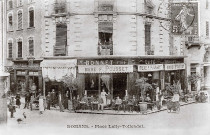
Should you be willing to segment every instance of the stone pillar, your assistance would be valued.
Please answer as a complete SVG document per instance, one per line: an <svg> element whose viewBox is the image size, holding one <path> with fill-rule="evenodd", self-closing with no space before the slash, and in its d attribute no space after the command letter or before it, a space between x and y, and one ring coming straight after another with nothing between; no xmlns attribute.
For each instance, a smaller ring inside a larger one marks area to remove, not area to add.
<svg viewBox="0 0 210 135"><path fill-rule="evenodd" d="M5 88L5 83L4 83L7 77L5 76L0 76L0 124L6 124L7 122L7 99L5 94L5 90L4 92Z"/></svg>

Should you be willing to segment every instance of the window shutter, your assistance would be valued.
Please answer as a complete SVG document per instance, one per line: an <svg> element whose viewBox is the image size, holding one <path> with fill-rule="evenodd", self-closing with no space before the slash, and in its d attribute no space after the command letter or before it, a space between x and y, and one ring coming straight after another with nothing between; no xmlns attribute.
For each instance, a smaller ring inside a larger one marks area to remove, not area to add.
<svg viewBox="0 0 210 135"><path fill-rule="evenodd" d="M151 25L150 24L146 24L145 27L145 49L146 53L150 51L151 51L151 33L150 28L151 30Z"/></svg>
<svg viewBox="0 0 210 135"><path fill-rule="evenodd" d="M29 12L29 18L30 16L29 20L30 18L29 27L34 27L34 10L32 8Z"/></svg>
<svg viewBox="0 0 210 135"><path fill-rule="evenodd" d="M18 44L18 58L22 58L22 41L19 41Z"/></svg>
<svg viewBox="0 0 210 135"><path fill-rule="evenodd" d="M19 12L18 15L18 28L19 30L22 29L22 12Z"/></svg>
<svg viewBox="0 0 210 135"><path fill-rule="evenodd" d="M29 54L33 56L34 56L34 43L33 39L30 39L29 42Z"/></svg>
<svg viewBox="0 0 210 135"><path fill-rule="evenodd" d="M66 54L67 38L67 25L65 24L58 24L56 27L56 44L54 48L54 55L57 56L65 56Z"/></svg>
<svg viewBox="0 0 210 135"><path fill-rule="evenodd" d="M8 57L11 58L12 58L12 43L10 43L12 42L8 43L8 47L9 51L8 50L9 54Z"/></svg>

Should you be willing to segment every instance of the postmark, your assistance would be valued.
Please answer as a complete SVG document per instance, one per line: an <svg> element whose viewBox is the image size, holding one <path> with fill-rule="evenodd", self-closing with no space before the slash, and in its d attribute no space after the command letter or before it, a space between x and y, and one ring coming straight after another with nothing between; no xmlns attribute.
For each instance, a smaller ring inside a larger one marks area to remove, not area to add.
<svg viewBox="0 0 210 135"><path fill-rule="evenodd" d="M196 36L198 33L198 2L172 2L164 0L163 0L161 4L159 5L158 10L158 17L160 17L160 26L164 28L166 30L175 35L180 35L182 34L189 35L193 36L192 35Z"/></svg>

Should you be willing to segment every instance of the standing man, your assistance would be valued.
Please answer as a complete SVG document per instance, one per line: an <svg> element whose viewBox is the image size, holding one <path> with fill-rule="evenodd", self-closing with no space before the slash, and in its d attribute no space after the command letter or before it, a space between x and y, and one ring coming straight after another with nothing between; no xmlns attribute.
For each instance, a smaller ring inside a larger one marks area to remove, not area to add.
<svg viewBox="0 0 210 135"><path fill-rule="evenodd" d="M56 94L54 89L52 89L51 96L51 101L52 107L55 107L56 101Z"/></svg>
<svg viewBox="0 0 210 135"><path fill-rule="evenodd" d="M30 94L28 92L25 97L25 105L23 109L27 108L28 110L29 108L30 96Z"/></svg>
<svg viewBox="0 0 210 135"><path fill-rule="evenodd" d="M63 109L63 99L62 98L61 91L59 91L58 98L59 105L60 111L60 112L64 112Z"/></svg>
<svg viewBox="0 0 210 135"><path fill-rule="evenodd" d="M14 98L12 95L11 98L9 106L9 110L11 114L11 116L9 117L14 118L15 107Z"/></svg>

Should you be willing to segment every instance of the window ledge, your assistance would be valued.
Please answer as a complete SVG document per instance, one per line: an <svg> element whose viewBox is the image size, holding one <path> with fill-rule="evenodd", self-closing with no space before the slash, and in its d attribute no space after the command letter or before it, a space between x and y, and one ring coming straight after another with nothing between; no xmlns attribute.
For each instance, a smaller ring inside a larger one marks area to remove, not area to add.
<svg viewBox="0 0 210 135"><path fill-rule="evenodd" d="M23 31L23 29L18 29L15 31Z"/></svg>
<svg viewBox="0 0 210 135"><path fill-rule="evenodd" d="M17 8L19 8L23 7L23 5L18 5Z"/></svg>
<svg viewBox="0 0 210 135"><path fill-rule="evenodd" d="M13 58L7 58L7 60L13 60Z"/></svg>
<svg viewBox="0 0 210 135"><path fill-rule="evenodd" d="M23 60L23 58L21 57L17 58L15 59L17 60Z"/></svg>
<svg viewBox="0 0 210 135"><path fill-rule="evenodd" d="M13 30L9 30L6 32L15 32Z"/></svg>
<svg viewBox="0 0 210 135"><path fill-rule="evenodd" d="M35 29L35 27L29 27L26 29Z"/></svg>

